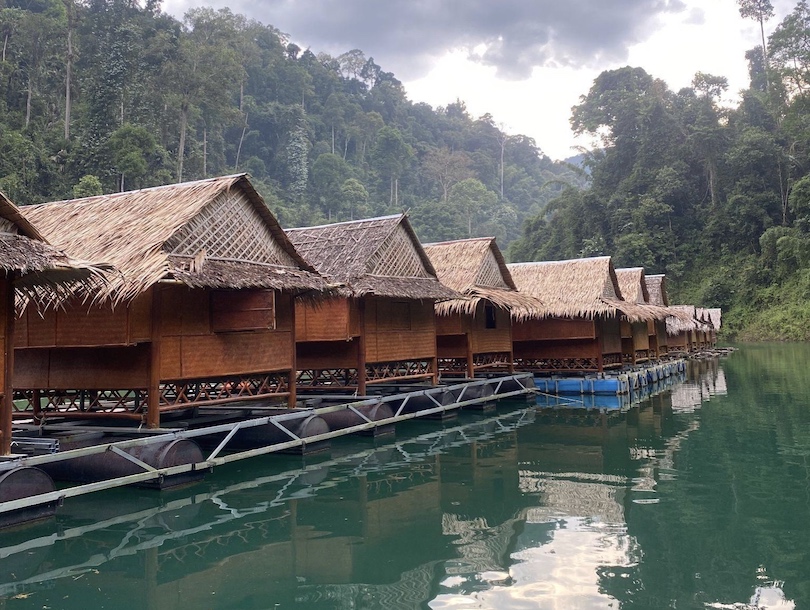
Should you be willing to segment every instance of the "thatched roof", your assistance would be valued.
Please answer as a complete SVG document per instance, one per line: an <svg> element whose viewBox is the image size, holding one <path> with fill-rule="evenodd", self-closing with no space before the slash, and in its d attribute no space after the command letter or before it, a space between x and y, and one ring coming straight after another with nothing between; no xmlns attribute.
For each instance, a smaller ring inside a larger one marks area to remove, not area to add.
<svg viewBox="0 0 810 610"><path fill-rule="evenodd" d="M696 330L704 330L709 327L702 319L698 308L693 305L672 305L667 308L670 313L666 320L667 334L673 336L682 332L686 332Z"/></svg>
<svg viewBox="0 0 810 610"><path fill-rule="evenodd" d="M656 316L643 305L624 301L610 256L567 260L510 264L508 267L519 290L540 300L543 305L543 315L551 317L590 319L601 316L622 315L632 322L643 321Z"/></svg>
<svg viewBox="0 0 810 610"><path fill-rule="evenodd" d="M649 295L649 303L654 305L668 307L669 303L666 287L666 280L665 275L661 274L656 275L645 275L645 283L648 295Z"/></svg>
<svg viewBox="0 0 810 610"><path fill-rule="evenodd" d="M719 330L721 328L722 320L722 308L708 308L707 311L710 318L713 326L715 330Z"/></svg>
<svg viewBox="0 0 810 610"><path fill-rule="evenodd" d="M645 273L642 267L616 269L616 274L622 297L626 301L645 306L652 318L660 320L665 320L668 314L666 307L659 305L650 303L650 295L648 291Z"/></svg>
<svg viewBox="0 0 810 610"><path fill-rule="evenodd" d="M457 293L439 283L436 272L405 215L396 215L287 230L289 238L304 258L331 282L345 284L347 296L373 295L396 298L439 300L458 297Z"/></svg>
<svg viewBox="0 0 810 610"><path fill-rule="evenodd" d="M48 306L74 295L85 295L103 285L103 272L111 267L105 264L93 264L74 259L47 243L39 231L23 217L19 210L4 194L0 192L0 270L6 273L13 273L17 276L14 283L21 296L35 301L40 306Z"/></svg>
<svg viewBox="0 0 810 610"><path fill-rule="evenodd" d="M161 280L175 279L194 287L230 288L271 288L295 291L324 290L327 284L297 252L245 174L230 176L26 207L22 210L26 218L36 225L49 240L73 255L92 260L105 260L114 264L118 273L110 274L109 285L98 297L116 302L131 299Z"/></svg>
<svg viewBox="0 0 810 610"><path fill-rule="evenodd" d="M463 298L447 300L436 304L436 314L447 316L457 314L475 314L479 302L486 301L497 307L510 311L531 310L539 307L539 303L533 298L518 292L507 266L504 258L493 237L485 237L425 244L424 248L434 267L441 283L463 295Z"/></svg>

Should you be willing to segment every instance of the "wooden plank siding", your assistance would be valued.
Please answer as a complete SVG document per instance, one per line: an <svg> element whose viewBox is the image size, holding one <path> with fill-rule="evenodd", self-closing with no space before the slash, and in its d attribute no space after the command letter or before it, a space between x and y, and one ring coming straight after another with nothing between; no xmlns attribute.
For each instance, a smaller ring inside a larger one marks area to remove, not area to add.
<svg viewBox="0 0 810 610"><path fill-rule="evenodd" d="M113 308L108 305L100 306L91 306L85 303L73 302L65 304L63 308L48 311L41 315L31 304L25 310L15 326L15 347L21 348L34 347L90 347L97 346L130 345L151 340L151 296L146 294L138 297L128 305L123 305Z"/></svg>
<svg viewBox="0 0 810 610"><path fill-rule="evenodd" d="M13 411L14 411L12 382L14 362L14 329L16 314L14 307L15 294L13 282L14 278L13 274L4 274L0 280L0 332L2 339L2 361L0 368L0 455L10 455L13 430Z"/></svg>
<svg viewBox="0 0 810 610"><path fill-rule="evenodd" d="M369 297L366 301L365 331L366 339L366 363L429 359L436 357L436 331L433 301L410 301L373 297Z"/></svg>
<svg viewBox="0 0 810 610"><path fill-rule="evenodd" d="M597 339L597 326L593 320L583 319L546 318L513 323L513 341L536 341L562 339Z"/></svg>
<svg viewBox="0 0 810 610"><path fill-rule="evenodd" d="M89 308L72 305L65 311L49 311L42 317L28 309L16 334L15 388L23 390L110 390L139 389L154 393L160 383L219 379L235 376L255 376L267 373L293 373L295 366L294 305L292 295L265 290L249 290L226 293L177 285L158 284L126 306ZM150 399L150 409L158 403Z"/></svg>
<svg viewBox="0 0 810 610"><path fill-rule="evenodd" d="M361 329L359 309L357 299L330 299L321 303L295 302L296 338L297 342L328 341L347 341L360 335Z"/></svg>

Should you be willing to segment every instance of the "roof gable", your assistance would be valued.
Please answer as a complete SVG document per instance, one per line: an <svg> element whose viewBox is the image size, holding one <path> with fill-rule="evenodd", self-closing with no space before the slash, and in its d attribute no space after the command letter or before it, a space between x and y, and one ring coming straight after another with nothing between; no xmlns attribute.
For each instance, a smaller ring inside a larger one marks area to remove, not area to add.
<svg viewBox="0 0 810 610"><path fill-rule="evenodd" d="M665 307L669 306L669 302L666 287L666 280L665 275L661 274L656 275L645 275L644 281L648 292L649 302L651 304Z"/></svg>
<svg viewBox="0 0 810 610"><path fill-rule="evenodd" d="M514 282L494 238L486 237L435 243L424 246L441 282L457 291L462 292L478 287L516 290Z"/></svg>
<svg viewBox="0 0 810 610"><path fill-rule="evenodd" d="M649 303L649 296L644 278L645 278L644 271L642 267L617 269L616 274L617 279L622 296L626 301L642 304Z"/></svg>
<svg viewBox="0 0 810 610"><path fill-rule="evenodd" d="M244 174L223 177L27 207L22 211L53 243L75 256L91 260L104 260L113 263L119 273L111 274L108 288L99 296L117 301L131 299L156 282L173 275L175 269L188 281L195 274L212 279L201 272L206 260L280 266L291 271L284 280L313 287L320 281L304 281L304 275L312 269L298 254L269 210ZM269 284L273 287L283 287L284 282L277 273ZM195 260L195 265L182 264L177 268L177 256ZM229 279L220 274L216 287L230 287ZM262 273L252 273L250 284L255 285ZM240 213L238 219L228 218L228 211ZM245 249L240 245L242 237L247 237ZM243 283L235 280L234 287L243 287Z"/></svg>
<svg viewBox="0 0 810 610"><path fill-rule="evenodd" d="M297 263L278 241L271 228L241 189L230 189L218 195L165 242L164 251L172 255L196 257L203 251L207 258L247 261L283 266L296 267Z"/></svg>
<svg viewBox="0 0 810 610"><path fill-rule="evenodd" d="M546 315L558 317L582 317L591 318L598 315L611 315L624 314L631 322L640 321L663 315L642 305L627 302L623 300L611 259L604 256L570 260L512 264L507 265L519 290L527 293L541 301L546 311Z"/></svg>
<svg viewBox="0 0 810 610"><path fill-rule="evenodd" d="M416 243L400 222L379 245L375 252L373 252L366 263L365 270L367 274L391 277L413 277L426 278L436 274L428 271L427 266L417 249L418 241Z"/></svg>
<svg viewBox="0 0 810 610"><path fill-rule="evenodd" d="M405 215L399 214L389 216L310 227L297 228L288 230L289 238L301 254L322 274L332 281L347 284L349 293L355 296L372 295L420 299L444 299L459 296L455 292L441 285L437 279L436 272Z"/></svg>

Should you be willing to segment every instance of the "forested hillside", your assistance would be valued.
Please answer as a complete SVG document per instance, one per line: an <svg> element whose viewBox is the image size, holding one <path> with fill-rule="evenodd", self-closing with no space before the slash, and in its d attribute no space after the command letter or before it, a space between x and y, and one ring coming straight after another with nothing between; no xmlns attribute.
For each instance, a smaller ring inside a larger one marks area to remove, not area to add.
<svg viewBox="0 0 810 610"><path fill-rule="evenodd" d="M675 92L640 68L627 67L602 73L572 112L573 130L600 136L603 146L585 160L593 181L588 189L567 188L545 211L527 221L522 238L511 245L514 260L560 259L595 254L613 254L616 266L644 266L648 272L666 272L675 301L724 308L725 337L810 340L810 93L810 9L804 0L776 28L767 43L748 52L750 87L741 93L741 102L731 109L720 102L728 94L726 77L697 73L691 87ZM743 15L764 23L773 15L768 0L737 0Z"/></svg>
<svg viewBox="0 0 810 610"><path fill-rule="evenodd" d="M810 9L804 0L778 25L767 43L749 50L750 85L733 108L726 103L730 93L724 76L697 73L691 87L675 92L641 68L627 67L602 73L572 112L572 129L601 138L600 147L577 160L585 169L549 160L530 137L506 134L489 115L471 118L461 100L442 109L411 102L398 79L357 49L334 57L296 46L279 30L224 10L194 9L181 22L161 12L158 0L103 0L0 0L0 189L19 205L247 171L285 227L293 227L408 210L422 241L495 235L514 261L612 254L617 266L639 266L667 274L674 300L725 309L726 337L810 339L810 123ZM737 0L744 16L763 23L774 16L768 0Z"/></svg>
<svg viewBox="0 0 810 610"><path fill-rule="evenodd" d="M399 80L357 49L335 57L299 48L275 27L246 19L227 10L194 9L182 23L160 11L159 0L147 0L144 7L131 0L0 0L0 189L19 205L247 171L284 226L298 226L408 210L423 241L495 234L502 245L517 237L524 218L538 213L566 185L583 181L576 172L545 157L531 138L505 134L489 116L472 118L461 101L439 109L409 102Z"/></svg>

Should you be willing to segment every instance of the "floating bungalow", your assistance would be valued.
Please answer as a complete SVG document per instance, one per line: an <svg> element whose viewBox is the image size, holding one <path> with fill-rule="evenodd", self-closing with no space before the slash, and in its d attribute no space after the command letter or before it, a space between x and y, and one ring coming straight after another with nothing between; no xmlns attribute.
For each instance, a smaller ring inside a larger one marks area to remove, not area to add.
<svg viewBox="0 0 810 610"><path fill-rule="evenodd" d="M441 283L461 294L460 298L437 302L435 308L438 364L441 377L460 376L472 378L478 373L513 371L512 324L510 312L535 308L535 300L518 292L495 238L485 237L429 244L424 246Z"/></svg>
<svg viewBox="0 0 810 610"><path fill-rule="evenodd" d="M438 379L434 303L438 300L459 297L457 293L439 283L433 266L404 214L288 230L288 236L302 256L329 281L343 285L343 296L315 304L301 301L296 303L296 336L299 388L349 390L365 396L369 384L411 381L428 381L435 384Z"/></svg>
<svg viewBox="0 0 810 610"><path fill-rule="evenodd" d="M91 306L75 300L42 316L28 306L15 331L15 390L29 399L28 409L20 414L41 421L45 416L127 418L159 428L161 413L261 398L295 405L295 345L294 296L316 296L328 288L325 281L299 255L245 174L27 207L23 212L53 244L83 259L108 261L117 267Z"/></svg>
<svg viewBox="0 0 810 610"><path fill-rule="evenodd" d="M707 311L712 323L712 329L710 335L710 347L716 347L717 341L717 334L721 327L722 323L722 308L709 308Z"/></svg>
<svg viewBox="0 0 810 610"><path fill-rule="evenodd" d="M656 322L665 323L667 313L664 308L651 305L643 267L616 269L617 277L622 297L625 301L642 306L650 313L647 319L631 322L625 315L621 322L623 360L625 364L633 365L645 363L658 357Z"/></svg>
<svg viewBox="0 0 810 610"><path fill-rule="evenodd" d="M668 341L666 317L663 319L656 318L648 321L648 329L650 352L658 359L662 358L668 354ZM666 287L666 279L664 274L650 275L645 274L644 281L648 298L648 303L656 307L665 308L669 308L669 302Z"/></svg>
<svg viewBox="0 0 810 610"><path fill-rule="evenodd" d="M573 372L577 373L598 372L623 366L621 323L623 317L634 323L645 323L650 314L644 306L622 300L620 288L610 256L561 261L507 264L517 288L522 292L541 301L536 312L517 312L513 317L513 346L516 369L541 373Z"/></svg>
<svg viewBox="0 0 810 610"><path fill-rule="evenodd" d="M671 352L678 352L689 353L697 351L699 346L699 339L698 334L701 324L698 320L697 308L692 305L671 305L669 308L670 314L666 320L669 350Z"/></svg>
<svg viewBox="0 0 810 610"><path fill-rule="evenodd" d="M6 456L11 453L12 426L14 409L13 396L14 352L13 345L16 313L15 300L23 304L27 302L32 309L41 312L69 297L74 293L79 296L99 287L104 267L95 266L72 259L47 243L40 232L22 216L18 208L0 192L0 299L0 339L3 345L0 366L0 455Z"/></svg>

